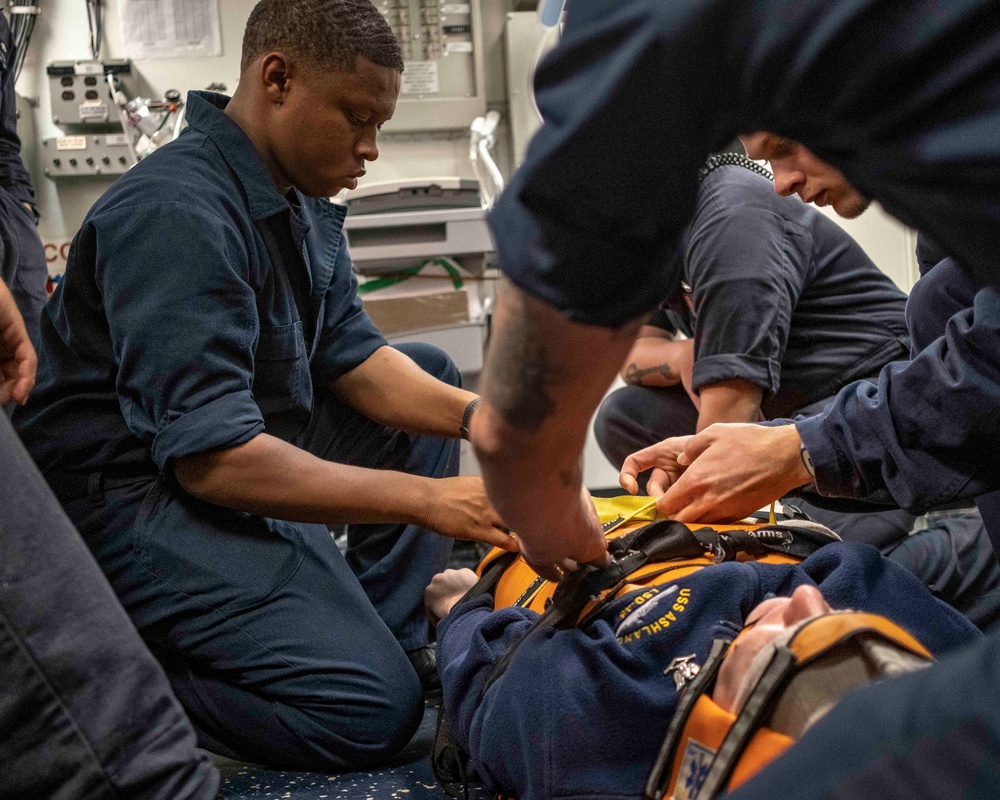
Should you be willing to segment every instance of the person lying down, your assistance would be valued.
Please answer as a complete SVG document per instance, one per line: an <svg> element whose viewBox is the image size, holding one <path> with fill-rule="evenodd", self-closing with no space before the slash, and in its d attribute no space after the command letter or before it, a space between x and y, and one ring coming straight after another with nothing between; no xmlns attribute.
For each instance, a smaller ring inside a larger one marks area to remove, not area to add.
<svg viewBox="0 0 1000 800"><path fill-rule="evenodd" d="M536 576L520 558L483 580L463 599L478 578L471 570L450 570L436 576L424 595L430 617L438 622L437 658L443 685L443 714L452 738L489 791L524 800L563 797L711 797L742 782L782 752L849 692L876 680L923 667L933 660L982 636L966 618L938 599L918 580L868 545L841 542L828 530L795 557L760 549L734 526L686 526L670 521L636 526L621 537L610 576L581 588L567 585L579 576L564 577L559 590ZM780 540L792 522L750 529L756 538ZM691 539L673 550L639 539L658 527L651 538ZM743 739L732 759L715 758L724 738ZM479 568L483 574L499 559L494 552ZM643 561L634 550L661 551ZM565 601L572 588L579 596L576 606Z"/></svg>

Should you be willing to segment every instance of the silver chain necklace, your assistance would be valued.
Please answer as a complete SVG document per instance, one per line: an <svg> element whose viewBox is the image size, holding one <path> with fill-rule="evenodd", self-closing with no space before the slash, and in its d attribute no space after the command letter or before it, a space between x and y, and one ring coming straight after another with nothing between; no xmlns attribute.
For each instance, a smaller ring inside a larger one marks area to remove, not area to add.
<svg viewBox="0 0 1000 800"><path fill-rule="evenodd" d="M700 180L704 180L707 175L721 166L732 165L741 166L764 177L773 182L773 176L771 172L761 165L741 154L729 152L712 155L699 170Z"/></svg>

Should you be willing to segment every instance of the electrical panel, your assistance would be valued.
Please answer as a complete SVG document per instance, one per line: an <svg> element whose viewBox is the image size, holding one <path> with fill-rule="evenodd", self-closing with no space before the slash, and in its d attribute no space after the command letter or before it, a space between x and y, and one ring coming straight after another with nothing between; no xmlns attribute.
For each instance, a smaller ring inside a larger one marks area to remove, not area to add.
<svg viewBox="0 0 1000 800"><path fill-rule="evenodd" d="M123 132L103 134L78 134L47 138L42 141L41 162L45 175L52 178L83 177L98 175L121 175L134 163Z"/></svg>
<svg viewBox="0 0 1000 800"><path fill-rule="evenodd" d="M447 2L443 0L373 0L395 33L401 47L405 64L395 116L384 127L385 132L465 129L486 110L483 40L480 0L468 2Z"/></svg>
<svg viewBox="0 0 1000 800"><path fill-rule="evenodd" d="M118 113L112 101L106 78L107 74L115 74L122 83L127 85L133 76L131 62L127 60L79 61L56 61L48 64L47 69L50 90L52 121L59 126L82 126L104 128L121 128Z"/></svg>

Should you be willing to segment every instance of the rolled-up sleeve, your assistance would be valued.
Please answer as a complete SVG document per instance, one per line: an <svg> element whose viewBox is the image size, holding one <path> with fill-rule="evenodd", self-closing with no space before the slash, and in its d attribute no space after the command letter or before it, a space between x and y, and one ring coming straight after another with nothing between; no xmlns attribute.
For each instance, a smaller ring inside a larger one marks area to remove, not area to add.
<svg viewBox="0 0 1000 800"><path fill-rule="evenodd" d="M973 308L955 315L947 324L946 333L909 362L894 362L883 368L877 384L860 382L845 387L823 414L797 421L796 427L814 462L819 493L829 497L881 498L887 492L899 506L918 514L936 505L985 493L1000 487L1000 413L1000 288L991 287L976 294Z"/></svg>
<svg viewBox="0 0 1000 800"><path fill-rule="evenodd" d="M152 443L152 456L158 467L164 470L175 458L232 447L250 440L264 429L263 417L253 398L253 354L259 331L254 291L250 283L250 255L236 226L200 209L178 203L159 204L110 210L90 221L96 237L96 279L104 298L112 347L119 366L116 385L124 418L133 434Z"/></svg>
<svg viewBox="0 0 1000 800"><path fill-rule="evenodd" d="M692 384L694 389L731 379L743 379L760 387L768 394L775 394L780 387L781 367L791 326L792 315L805 281L805 267L810 259L811 237L805 230L771 211L750 206L739 206L714 213L690 234L686 262L696 314L695 335L695 359Z"/></svg>

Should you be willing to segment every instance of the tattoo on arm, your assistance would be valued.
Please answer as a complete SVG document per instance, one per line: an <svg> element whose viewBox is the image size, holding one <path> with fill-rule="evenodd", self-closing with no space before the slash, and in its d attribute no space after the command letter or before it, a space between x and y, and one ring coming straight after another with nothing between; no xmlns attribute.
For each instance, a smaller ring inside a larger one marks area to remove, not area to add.
<svg viewBox="0 0 1000 800"><path fill-rule="evenodd" d="M660 375L666 381L670 383L677 383L680 379L680 375L672 370L667 362L666 363L646 368L640 370L634 362L628 365L624 378L625 382L631 385L645 385L644 378L649 375Z"/></svg>
<svg viewBox="0 0 1000 800"><path fill-rule="evenodd" d="M536 432L554 412L554 402L545 391L550 369L547 360L546 344L543 334L530 314L523 308L513 308L502 336L497 336L493 344L493 352L484 377L484 394L489 394L490 400L508 425Z"/></svg>

